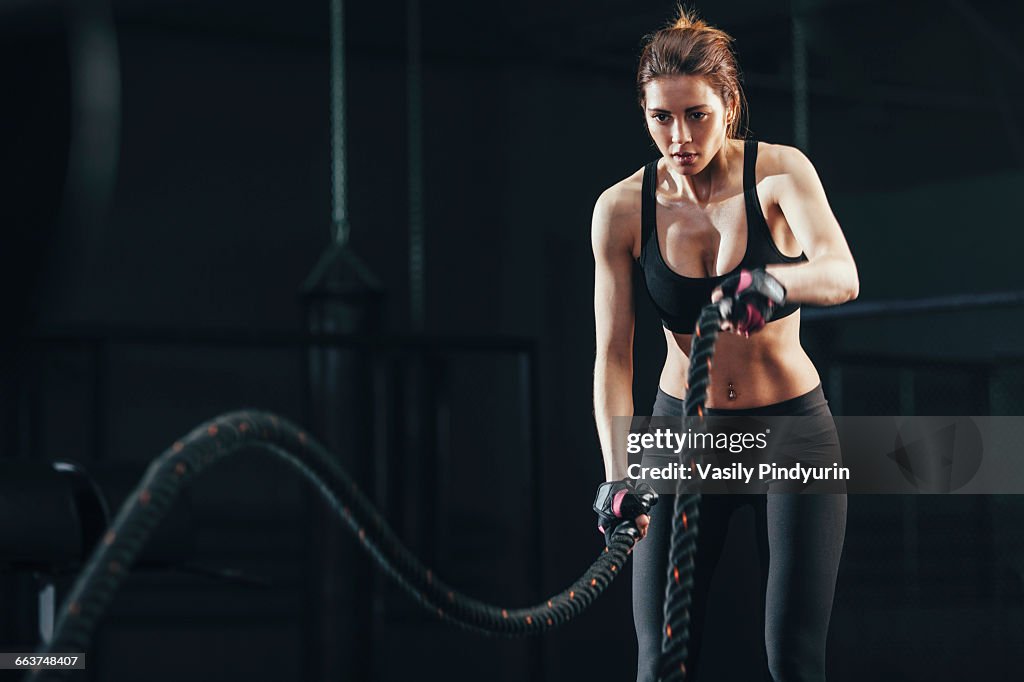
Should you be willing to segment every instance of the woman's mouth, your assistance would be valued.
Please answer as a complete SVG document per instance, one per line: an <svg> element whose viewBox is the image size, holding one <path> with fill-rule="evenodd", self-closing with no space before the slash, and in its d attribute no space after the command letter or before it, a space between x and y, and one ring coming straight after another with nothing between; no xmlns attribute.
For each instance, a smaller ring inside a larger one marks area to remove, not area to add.
<svg viewBox="0 0 1024 682"><path fill-rule="evenodd" d="M682 165L689 166L694 164L698 155L696 153L686 152L672 154L673 158Z"/></svg>

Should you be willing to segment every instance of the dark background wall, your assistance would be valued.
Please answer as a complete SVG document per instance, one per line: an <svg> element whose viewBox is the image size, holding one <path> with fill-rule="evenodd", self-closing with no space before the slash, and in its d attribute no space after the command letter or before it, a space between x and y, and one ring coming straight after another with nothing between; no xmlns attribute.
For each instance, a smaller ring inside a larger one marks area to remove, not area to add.
<svg viewBox="0 0 1024 682"><path fill-rule="evenodd" d="M110 4L8 3L0 10L5 96L3 289L8 299L3 372L3 457L28 460L72 458L89 466L119 501L150 459L198 422L242 405L274 410L300 422L312 421L304 355L294 348L128 343L43 345L46 336L112 338L128 329L163 336L227 330L262 338L306 330L299 288L330 240L327 3L130 0ZM641 38L672 16L669 2L423 3L421 24L426 334L521 339L536 346L540 470L528 472L520 445L528 419L517 402L524 378L511 354L443 352L452 438L439 474L452 494L426 531L414 510L431 502L415 464L425 446L403 422L409 407L405 378L418 377L430 403L435 380L390 355L382 359L394 398L387 428L375 435L410 473L390 499L389 518L454 583L483 598L515 604L535 599L520 506L531 481L542 493L544 594L566 585L600 548L588 505L602 469L591 414L593 339L590 215L598 193L653 157L631 86ZM1022 235L1018 196L1023 178L1022 8L1010 2L729 1L698 6L706 19L733 34L745 76L754 136L794 145L792 19L796 10L808 37L809 153L859 264L863 302L1019 289ZM182 503L181 522L168 530L165 561L131 578L96 637L94 679L179 679L314 679L303 657L324 657L315 617L323 597L310 583L324 521L308 501L309 489L274 460L256 455L212 472ZM831 678L955 679L984 660L998 671L1020 663L1022 547L1016 498L855 498L830 639ZM809 325L804 340L819 357L833 407L847 414L1020 414L1020 308L854 321L833 328L827 367L821 330ZM409 333L409 158L405 3L346 3L348 186L353 248L386 288L385 330ZM372 669L347 676L521 679L529 675L530 644L474 638L427 619L381 583L384 614L373 632ZM542 655L546 679L629 678L634 651L626 580L578 622L545 638ZM14 570L0 578L0 643L33 643L35 598L33 576ZM638 297L636 412L649 410L665 348L647 302ZM336 565L342 614L359 588L351 565L366 560L339 530L343 559ZM271 581L264 589L195 576L184 563L237 569ZM363 654L350 644L361 625L341 615L335 652L344 670ZM742 632L756 644L756 625L719 622L709 627ZM718 581L749 595L741 573ZM950 541L963 560L949 567ZM897 359L880 370L874 356ZM965 327L983 330L965 342Z"/></svg>

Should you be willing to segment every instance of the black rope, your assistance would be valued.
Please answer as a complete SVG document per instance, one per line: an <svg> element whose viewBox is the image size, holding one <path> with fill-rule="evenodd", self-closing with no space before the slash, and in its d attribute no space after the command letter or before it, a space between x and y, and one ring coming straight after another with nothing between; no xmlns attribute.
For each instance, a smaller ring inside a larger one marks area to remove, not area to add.
<svg viewBox="0 0 1024 682"><path fill-rule="evenodd" d="M635 525L613 535L611 542L581 577L566 589L537 605L516 609L498 607L467 597L442 581L404 546L352 479L323 446L283 418L268 413L243 411L227 414L201 425L154 460L95 549L60 609L52 640L39 651L44 654L85 651L96 625L153 530L170 509L181 490L208 467L234 453L253 446L270 450L307 476L379 565L415 600L442 619L472 631L511 637L543 633L567 622L587 608L623 568L636 538ZM26 675L29 681L60 679L67 671L37 670Z"/></svg>
<svg viewBox="0 0 1024 682"><path fill-rule="evenodd" d="M695 564L700 499L701 495L684 492L684 484L682 478L677 480L663 621L662 650L659 666L659 679L665 682L684 682L687 677L686 661L688 656L691 596ZM683 417L703 417L715 344L719 333L721 317L717 303L702 308L692 341ZM692 456L685 464L692 465Z"/></svg>

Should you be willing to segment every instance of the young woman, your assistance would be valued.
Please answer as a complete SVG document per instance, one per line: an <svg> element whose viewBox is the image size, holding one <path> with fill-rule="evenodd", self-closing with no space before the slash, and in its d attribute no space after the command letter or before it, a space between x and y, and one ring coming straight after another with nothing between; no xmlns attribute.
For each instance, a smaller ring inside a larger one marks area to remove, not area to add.
<svg viewBox="0 0 1024 682"><path fill-rule="evenodd" d="M834 305L856 298L859 286L855 263L813 166L798 149L741 139L744 99L730 36L683 11L675 24L654 34L643 50L636 81L648 131L662 156L603 192L595 205L591 235L596 264L595 293L597 352L595 371L595 412L605 466L605 493L635 494L626 472L627 454L613 444L612 418L633 415L632 378L634 311L631 271L639 263L648 293L662 320L668 350L652 414L681 416L691 338L700 308L728 296L733 310L717 343L706 404L708 414L830 415L817 372L800 344L800 304ZM689 678L697 679L707 591L732 513L740 504L753 504L758 520L765 621L765 652L768 669L775 682L825 680L825 644L846 521L846 495L782 494L703 496L691 616ZM642 538L633 553L634 618L639 645L638 681L655 680L662 635L662 617L673 500L664 498L647 514L635 518ZM832 439L821 447L839 448Z"/></svg>

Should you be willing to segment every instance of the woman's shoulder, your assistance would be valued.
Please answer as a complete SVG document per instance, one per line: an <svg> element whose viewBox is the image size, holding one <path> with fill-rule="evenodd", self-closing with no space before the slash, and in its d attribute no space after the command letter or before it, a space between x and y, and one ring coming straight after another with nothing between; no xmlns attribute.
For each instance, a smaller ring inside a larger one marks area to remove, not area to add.
<svg viewBox="0 0 1024 682"><path fill-rule="evenodd" d="M772 203L779 204L786 196L795 197L805 196L807 192L820 185L816 169L808 158L800 149L787 145L760 142L758 149L758 155L755 173L759 191L763 190Z"/></svg>
<svg viewBox="0 0 1024 682"><path fill-rule="evenodd" d="M633 257L637 257L642 209L642 189L644 169L642 167L635 172L613 184L602 192L595 203L592 227L592 236L595 246L601 244L616 251L627 250Z"/></svg>
<svg viewBox="0 0 1024 682"><path fill-rule="evenodd" d="M806 169L811 163L800 149L789 145L759 141L757 151L757 175L761 178L767 178L780 175L786 175Z"/></svg>
<svg viewBox="0 0 1024 682"><path fill-rule="evenodd" d="M595 213L600 212L611 218L619 218L639 215L641 210L642 189L644 168L643 166L631 174L608 187L599 195L595 207Z"/></svg>

